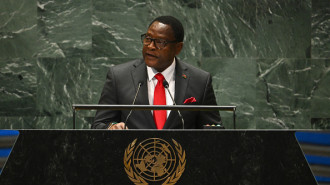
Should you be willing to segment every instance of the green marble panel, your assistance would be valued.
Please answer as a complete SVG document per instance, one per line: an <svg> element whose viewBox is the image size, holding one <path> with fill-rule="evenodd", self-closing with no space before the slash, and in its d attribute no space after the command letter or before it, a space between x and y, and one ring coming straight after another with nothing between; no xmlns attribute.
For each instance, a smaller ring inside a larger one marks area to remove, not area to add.
<svg viewBox="0 0 330 185"><path fill-rule="evenodd" d="M141 52L142 46L140 39L140 35L145 32L147 23L143 18L143 16L139 16L138 12L145 12L146 2L116 1L112 1L94 0L93 3L92 30L93 34L92 38L93 44L93 57L134 57L141 56Z"/></svg>
<svg viewBox="0 0 330 185"><path fill-rule="evenodd" d="M256 42L258 54L257 56L263 58L275 58L279 57L284 58L310 58L311 54L311 0L292 0L288 1L280 0L260 0L257 4L257 17L256 30L257 40Z"/></svg>
<svg viewBox="0 0 330 185"><path fill-rule="evenodd" d="M69 129L73 128L73 121L72 114L68 116L66 115L46 116L42 116L35 118L34 124L35 128L40 129ZM84 116L84 114L82 114L79 112L77 113L76 114L76 129L89 129L90 127L89 122ZM88 112L83 112L86 113Z"/></svg>
<svg viewBox="0 0 330 185"><path fill-rule="evenodd" d="M314 118L330 118L330 84L330 60L328 59L315 59L313 60L312 61L312 75L313 85L311 102L312 107L311 108L311 117Z"/></svg>
<svg viewBox="0 0 330 185"><path fill-rule="evenodd" d="M256 59L242 59L220 58L203 58L201 64L201 68L205 70L210 72L213 77L213 85L218 105L233 105L237 106L237 110L236 127L244 129L249 128L256 128L254 121L254 115L256 94L255 89ZM221 112L222 119L226 128L233 128L233 120L232 113Z"/></svg>
<svg viewBox="0 0 330 185"><path fill-rule="evenodd" d="M178 58L186 62L210 72L213 76L213 84L219 105L237 105L237 128L260 129L295 129L304 128L324 129L330 127L329 120L330 116L329 61L330 43L329 30L330 0L276 0L236 0L226 1L204 0L114 0L110 1L97 0L61 1L37 0L2 0L0 10L0 128L33 128L49 129L72 128L72 113L71 104L76 103L98 103L109 67L129 61L136 58L142 58L140 34L145 33L150 22L156 17L162 15L173 15L181 21L185 29L184 47ZM95 111L78 111L77 116L77 128L89 128ZM232 128L232 113L221 112L226 128ZM38 61L32 57L39 57Z"/></svg>
<svg viewBox="0 0 330 185"><path fill-rule="evenodd" d="M35 67L36 63L35 59L11 58L6 59L0 59L0 116L23 116L34 115L36 108L36 96L37 84L36 71Z"/></svg>
<svg viewBox="0 0 330 185"><path fill-rule="evenodd" d="M147 27L152 20L157 17L163 15L171 15L179 19L183 26L185 31L184 46L179 56L182 60L189 59L193 57L200 59L202 55L201 51L201 44L202 28L204 24L203 20L200 19L201 15L200 9L204 8L202 2L198 0L159 0L153 1L149 0L146 2L147 8L147 14L145 15L147 18L145 22L146 27L145 32L147 31Z"/></svg>
<svg viewBox="0 0 330 185"><path fill-rule="evenodd" d="M140 35L146 32L149 24L155 18L161 15L172 15L178 18L182 23L185 29L185 45L180 55L183 58L188 58L192 56L200 57L200 34L201 24L198 19L199 15L196 9L195 3L189 2L184 2L176 0L154 1L149 0L141 1L107 1L97 0L93 1L93 9L94 7L92 22L93 20L93 57L141 57L142 46L140 38Z"/></svg>
<svg viewBox="0 0 330 185"><path fill-rule="evenodd" d="M124 1L114 2L97 0L92 3L95 10L93 14L93 54L98 57L102 56L135 57L139 57L141 54L140 40L140 34L145 33L150 22L156 17L162 15L172 15L178 18L182 22L185 29L185 45L180 56L181 58L222 56L229 57L252 57L256 56L256 46L254 45L255 23L255 13L249 10L257 8L254 0L240 1L232 1L230 4L224 1L206 1L202 3L199 1L181 1L177 0L153 1Z"/></svg>
<svg viewBox="0 0 330 185"><path fill-rule="evenodd" d="M195 57L186 58L182 58L178 57L178 60L192 65L198 68L201 68L202 64L202 62L201 58Z"/></svg>
<svg viewBox="0 0 330 185"><path fill-rule="evenodd" d="M36 32L37 28L36 11L36 0L14 0L16 1L8 0L2 0L0 8L0 57L4 58L9 57L17 58L21 57L25 57L29 58L33 56L37 51L36 44L37 36Z"/></svg>
<svg viewBox="0 0 330 185"><path fill-rule="evenodd" d="M83 57L90 56L92 51L92 41L91 20L92 2L91 0L65 1L63 0L59 1L39 0L37 9L38 19L38 31L40 38L41 48L37 56L42 57Z"/></svg>
<svg viewBox="0 0 330 185"><path fill-rule="evenodd" d="M22 116L24 117L19 116L11 117L5 116L1 116L0 119L0 129L34 129L36 128L35 124L37 119L37 117L27 116Z"/></svg>
<svg viewBox="0 0 330 185"><path fill-rule="evenodd" d="M202 57L233 57L235 58L240 57L256 57L256 43L255 39L256 27L256 17L255 13L256 5L256 0L236 0L228 1L223 0L219 1L204 1L199 11L199 23L201 24L202 32L201 37Z"/></svg>
<svg viewBox="0 0 330 185"><path fill-rule="evenodd" d="M263 129L266 128L292 128L296 129L305 128L311 128L310 118L312 85L311 74L311 64L310 60L302 59L257 59L257 72L256 95L256 104L257 104L255 112L257 128Z"/></svg>
<svg viewBox="0 0 330 185"><path fill-rule="evenodd" d="M73 120L72 116L64 116L58 115L60 116L25 116L7 117L9 116L0 117L0 129L71 129L73 126ZM78 112L76 116L76 129L89 129L90 127L90 120L88 117L84 117L87 112L83 112L83 113ZM95 112L92 113L95 115Z"/></svg>
<svg viewBox="0 0 330 185"><path fill-rule="evenodd" d="M330 38L329 34L330 26L330 1L328 0L312 0L312 41L311 39L312 45L312 57L315 58L329 58L330 56Z"/></svg>
<svg viewBox="0 0 330 185"><path fill-rule="evenodd" d="M312 128L315 129L330 129L330 118L312 118L311 120Z"/></svg>
<svg viewBox="0 0 330 185"><path fill-rule="evenodd" d="M92 98L93 94L92 93L93 91L90 86L91 74L91 70L90 59L82 58L39 58L37 64L38 65L37 70L38 83L37 96L37 109L41 116L57 116L72 117L72 104L86 104L91 103Z"/></svg>

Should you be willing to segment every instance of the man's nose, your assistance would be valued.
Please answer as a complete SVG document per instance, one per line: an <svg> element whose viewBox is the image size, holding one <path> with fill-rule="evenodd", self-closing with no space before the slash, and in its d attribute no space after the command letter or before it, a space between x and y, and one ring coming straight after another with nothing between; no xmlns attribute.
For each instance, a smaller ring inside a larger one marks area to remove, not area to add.
<svg viewBox="0 0 330 185"><path fill-rule="evenodd" d="M148 46L149 49L154 49L152 50L156 49L155 42L153 39L150 44Z"/></svg>

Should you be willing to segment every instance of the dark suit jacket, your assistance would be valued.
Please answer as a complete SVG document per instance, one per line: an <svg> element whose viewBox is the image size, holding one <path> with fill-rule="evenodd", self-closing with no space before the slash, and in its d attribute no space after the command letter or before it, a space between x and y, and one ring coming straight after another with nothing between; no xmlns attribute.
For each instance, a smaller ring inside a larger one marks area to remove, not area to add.
<svg viewBox="0 0 330 185"><path fill-rule="evenodd" d="M147 72L146 65L143 59L138 59L133 61L111 67L107 75L106 82L103 89L99 103L100 104L132 104L139 82L143 82L136 100L135 104L149 105L147 83ZM209 73L178 60L176 60L175 93L175 100L178 105L182 104L187 98L194 97L198 101L193 104L202 105L216 105L216 101L212 85L212 79ZM221 124L221 120L218 111L182 111L181 113L185 122L185 129L197 129L206 124ZM103 128L107 128L110 123L115 122L124 122L129 112L127 111L99 110L96 114L92 128L100 129ZM155 123L151 111L133 110L133 111L126 124L129 129L156 129ZM177 111L172 110L164 126L164 129L182 129L182 123Z"/></svg>

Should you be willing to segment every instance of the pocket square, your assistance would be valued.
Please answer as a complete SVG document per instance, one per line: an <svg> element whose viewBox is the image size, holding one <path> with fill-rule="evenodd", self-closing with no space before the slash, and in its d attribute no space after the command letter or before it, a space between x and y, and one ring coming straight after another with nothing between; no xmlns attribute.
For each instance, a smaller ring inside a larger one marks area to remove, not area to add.
<svg viewBox="0 0 330 185"><path fill-rule="evenodd" d="M191 97L189 98L184 101L184 104L196 102L196 101L195 97Z"/></svg>

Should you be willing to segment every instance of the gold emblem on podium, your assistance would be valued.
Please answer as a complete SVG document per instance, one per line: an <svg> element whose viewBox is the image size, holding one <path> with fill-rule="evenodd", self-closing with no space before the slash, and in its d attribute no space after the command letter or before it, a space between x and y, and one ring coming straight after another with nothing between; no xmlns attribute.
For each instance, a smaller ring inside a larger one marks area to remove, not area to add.
<svg viewBox="0 0 330 185"><path fill-rule="evenodd" d="M124 155L124 168L129 178L134 184L139 185L148 185L148 182L158 182L163 184L161 185L173 185L179 180L185 169L186 161L185 157L185 152L179 143L172 139L173 145L162 139L158 138L150 138L141 142L137 145L136 143L137 139L130 143L126 149Z"/></svg>

